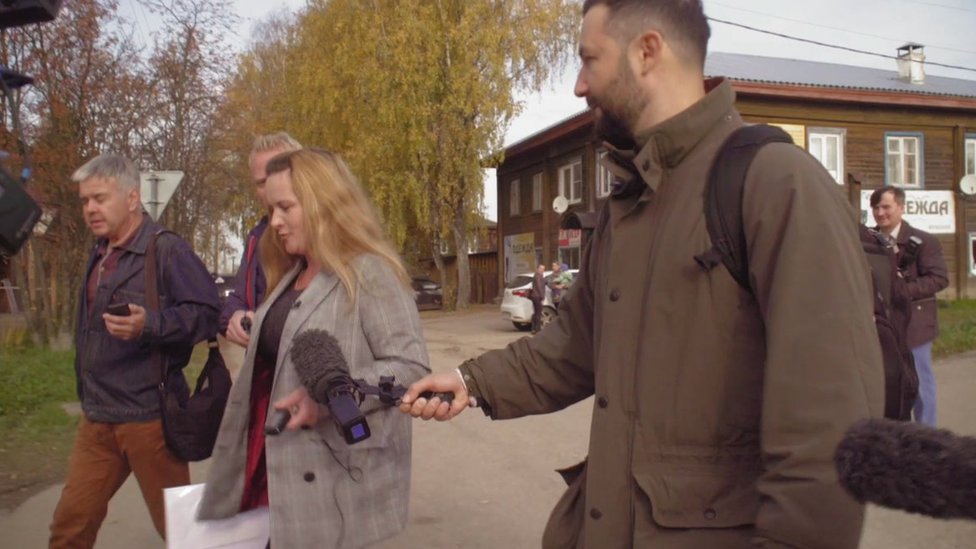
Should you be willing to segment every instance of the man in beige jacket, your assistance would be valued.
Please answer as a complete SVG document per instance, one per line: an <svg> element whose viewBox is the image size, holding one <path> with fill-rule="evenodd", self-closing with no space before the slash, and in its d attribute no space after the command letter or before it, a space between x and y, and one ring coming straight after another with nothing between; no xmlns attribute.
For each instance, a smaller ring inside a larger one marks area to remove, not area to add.
<svg viewBox="0 0 976 549"><path fill-rule="evenodd" d="M734 106L734 91L723 79L702 80L709 31L700 0L586 0L579 49L582 65L574 92L589 101L599 133L608 141L611 172L620 180L584 255L577 281L563 299L558 318L534 338L525 338L463 364L457 371L429 376L412 386L401 409L421 418L449 419L474 403L496 420L552 412L595 395L588 461L570 470L571 486L554 511L543 538L544 547L667 548L793 547L839 549L857 547L865 510L840 487L831 458L847 426L859 419L883 414L883 372L873 313L870 273L859 243L855 214L825 170L799 147L780 143L766 145L755 157L745 183L742 212L752 291L741 288L724 267L703 271L693 258L711 246L704 218L702 197L709 168L726 137L744 124ZM421 390L455 391L452 403L417 398Z"/></svg>

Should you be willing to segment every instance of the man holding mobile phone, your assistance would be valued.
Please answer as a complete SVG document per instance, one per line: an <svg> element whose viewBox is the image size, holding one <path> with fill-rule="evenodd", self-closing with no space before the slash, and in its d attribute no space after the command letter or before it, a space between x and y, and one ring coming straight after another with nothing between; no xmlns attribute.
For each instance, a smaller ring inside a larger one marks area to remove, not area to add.
<svg viewBox="0 0 976 549"><path fill-rule="evenodd" d="M83 278L75 342L77 390L83 413L69 461L65 484L51 524L50 548L92 547L107 510L107 504L131 472L136 476L154 524L161 537L165 535L163 489L190 483L188 465L171 454L165 442L160 419L158 391L159 371L153 361L153 349L157 349L169 375L168 386L189 393L182 371L195 344L216 334L219 303L216 287L208 271L187 242L154 222L141 208L139 171L134 163L121 156L105 154L90 160L71 176L78 185L84 219L96 238ZM157 283L160 309L147 311L145 253L152 238L156 239Z"/></svg>

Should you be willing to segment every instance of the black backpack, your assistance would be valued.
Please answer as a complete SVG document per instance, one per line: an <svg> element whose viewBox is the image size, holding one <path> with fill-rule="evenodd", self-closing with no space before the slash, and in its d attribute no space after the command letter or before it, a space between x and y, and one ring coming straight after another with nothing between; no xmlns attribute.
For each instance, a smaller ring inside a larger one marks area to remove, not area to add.
<svg viewBox="0 0 976 549"><path fill-rule="evenodd" d="M707 271L722 262L739 285L751 292L742 219L742 201L744 185L748 169L755 155L762 146L774 142L793 143L792 138L784 131L774 126L762 125L748 125L733 132L721 148L710 170L704 195L704 212L708 232L714 247L694 258ZM907 344L907 330L911 308L904 280L899 276L893 248L882 235L860 224L860 240L872 274L874 294L874 316L883 355L885 378L885 418L909 421L918 390L918 380L911 352Z"/></svg>

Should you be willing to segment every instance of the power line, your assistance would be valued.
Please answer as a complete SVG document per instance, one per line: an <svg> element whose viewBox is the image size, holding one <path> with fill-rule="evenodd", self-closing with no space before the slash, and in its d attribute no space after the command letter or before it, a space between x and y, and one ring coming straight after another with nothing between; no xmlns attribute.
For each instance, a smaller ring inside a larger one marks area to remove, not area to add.
<svg viewBox="0 0 976 549"><path fill-rule="evenodd" d="M922 0L903 0L903 1L917 4L930 6L942 8L947 9L956 10L973 13L976 13L976 10L974 10L956 6L952 6L933 2L929 2Z"/></svg>
<svg viewBox="0 0 976 549"><path fill-rule="evenodd" d="M846 29L813 23L806 21L772 14L764 12L735 6L714 1L710 1L708 5L716 5L731 9L760 15L771 18L778 19L820 28L848 33L856 35L896 42L903 41L902 39L883 36ZM961 53L976 54L976 50L966 50L953 47L932 44L926 41L926 47Z"/></svg>
<svg viewBox="0 0 976 549"><path fill-rule="evenodd" d="M897 56L890 55L837 45L826 43L762 29L730 21L719 19L712 17L706 17L711 21L741 28L752 31L771 35L797 41L841 50L884 58L898 60ZM965 67L961 66L944 64L930 61L925 61L926 66L935 66L973 72L976 72L976 68Z"/></svg>

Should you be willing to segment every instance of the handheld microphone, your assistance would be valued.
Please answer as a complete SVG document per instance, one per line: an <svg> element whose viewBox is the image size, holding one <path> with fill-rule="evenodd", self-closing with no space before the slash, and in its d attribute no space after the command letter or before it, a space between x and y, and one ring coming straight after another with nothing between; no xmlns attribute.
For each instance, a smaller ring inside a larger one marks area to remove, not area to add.
<svg viewBox="0 0 976 549"><path fill-rule="evenodd" d="M378 387L369 385L364 380L351 378L348 366L336 339L325 330L308 330L295 337L291 350L291 357L300 380L315 401L327 405L338 428L348 444L359 442L371 436L369 426L359 407L366 395L376 395L385 406L398 406L407 389L397 384L392 376L381 376ZM450 402L454 400L454 392L436 393L426 391L419 396L430 399L437 395L442 401ZM289 419L280 424L282 430Z"/></svg>
<svg viewBox="0 0 976 549"><path fill-rule="evenodd" d="M285 427L291 418L291 414L289 410L285 409L275 409L270 424L265 426L265 430L264 431L265 435L276 435L282 433L285 429Z"/></svg>
<svg viewBox="0 0 976 549"><path fill-rule="evenodd" d="M881 419L859 421L850 428L838 446L834 459L841 483L857 500L937 518L965 518L976 519L976 438L955 435L948 431L919 424Z"/></svg>
<svg viewBox="0 0 976 549"><path fill-rule="evenodd" d="M362 398L359 394L355 383L350 376L348 366L337 341L332 335L323 330L308 330L296 336L292 344L291 358L299 378L313 399L317 402L327 405L338 428L349 445L364 440L370 436L369 426L359 408Z"/></svg>

